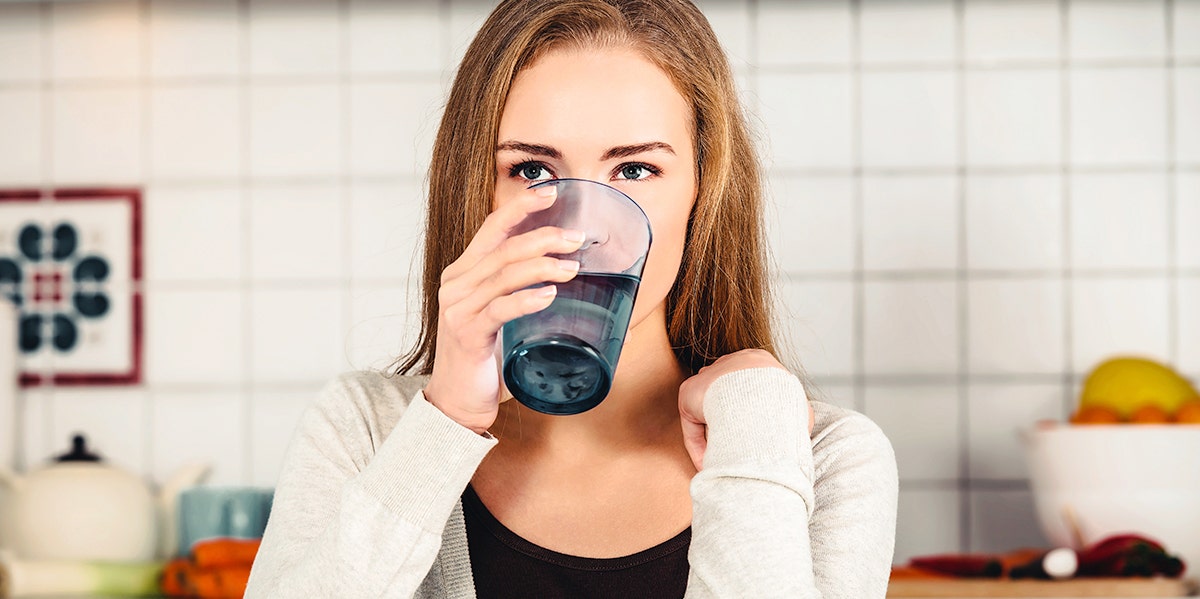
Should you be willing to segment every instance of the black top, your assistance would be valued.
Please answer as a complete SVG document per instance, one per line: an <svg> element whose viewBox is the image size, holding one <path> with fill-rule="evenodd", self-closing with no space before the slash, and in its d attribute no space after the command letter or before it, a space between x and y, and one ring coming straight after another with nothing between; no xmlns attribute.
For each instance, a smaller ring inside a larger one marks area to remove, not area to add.
<svg viewBox="0 0 1200 599"><path fill-rule="evenodd" d="M540 547L520 537L505 527L488 511L472 488L468 485L462 498L471 566L477 597L481 599L535 598L624 598L635 597L660 598L684 597L689 569L687 557L691 534L690 527L663 543L629 556L613 558L587 558L568 555Z"/></svg>

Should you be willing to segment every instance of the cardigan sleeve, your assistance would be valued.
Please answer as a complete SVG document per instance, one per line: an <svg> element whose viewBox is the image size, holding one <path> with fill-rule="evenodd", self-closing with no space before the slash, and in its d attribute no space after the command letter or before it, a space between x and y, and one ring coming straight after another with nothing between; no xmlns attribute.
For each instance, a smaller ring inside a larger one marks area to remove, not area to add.
<svg viewBox="0 0 1200 599"><path fill-rule="evenodd" d="M372 451L372 434L379 434L367 423L364 394L379 391L347 374L327 386L318 402L305 412L284 460L268 525L250 577L245 597L279 599L321 597L411 597L427 575L439 551L446 522L479 463L495 444L495 438L480 436L452 421L424 399L420 390L411 398L395 398L408 404L387 437Z"/></svg>
<svg viewBox="0 0 1200 599"><path fill-rule="evenodd" d="M818 416L819 430L809 437L806 398L801 382L785 370L768 368L738 371L720 377L710 386L704 405L708 442L703 467L692 481L693 527L687 597L884 598L894 546L898 483L894 453L882 431L864 416L846 410L832 420L823 407Z"/></svg>

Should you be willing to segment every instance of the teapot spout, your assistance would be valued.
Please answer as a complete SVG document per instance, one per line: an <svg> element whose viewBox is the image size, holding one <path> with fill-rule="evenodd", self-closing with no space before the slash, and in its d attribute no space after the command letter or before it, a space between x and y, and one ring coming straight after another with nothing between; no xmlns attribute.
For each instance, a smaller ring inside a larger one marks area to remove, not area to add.
<svg viewBox="0 0 1200 599"><path fill-rule="evenodd" d="M206 463L189 463L180 468L168 478L159 491L158 498L159 510L162 525L159 536L159 558L164 559L172 559L178 550L178 499L181 492L188 487L199 485L205 481L211 472L212 466Z"/></svg>

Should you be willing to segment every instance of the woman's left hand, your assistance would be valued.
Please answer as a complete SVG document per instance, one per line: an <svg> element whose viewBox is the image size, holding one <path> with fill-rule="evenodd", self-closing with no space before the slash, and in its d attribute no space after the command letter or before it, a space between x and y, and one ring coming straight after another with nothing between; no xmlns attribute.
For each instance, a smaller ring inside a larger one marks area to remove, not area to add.
<svg viewBox="0 0 1200 599"><path fill-rule="evenodd" d="M707 445L706 422L703 409L704 398L710 385L722 375L741 370L766 367L786 370L771 353L760 349L745 349L720 357L710 365L702 368L698 373L684 381L680 386L679 403L685 446L697 470L702 470L703 458ZM813 407L808 403L809 417L808 434L812 433L814 421Z"/></svg>

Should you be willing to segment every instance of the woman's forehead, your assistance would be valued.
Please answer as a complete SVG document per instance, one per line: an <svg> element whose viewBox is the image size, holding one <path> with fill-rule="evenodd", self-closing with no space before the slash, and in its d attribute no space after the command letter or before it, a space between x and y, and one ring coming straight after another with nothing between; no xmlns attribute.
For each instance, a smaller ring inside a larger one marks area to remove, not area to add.
<svg viewBox="0 0 1200 599"><path fill-rule="evenodd" d="M691 126L691 108L666 73L632 48L589 50L563 50L549 53L517 75L513 83L500 122L499 139L554 145L560 149L609 148L616 145L659 140L671 144L678 152L684 144L690 146Z"/></svg>

